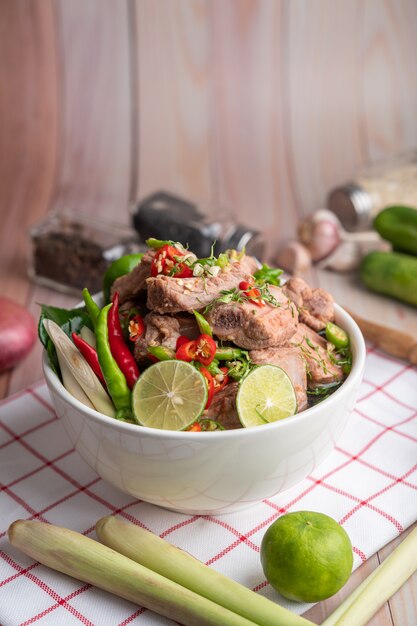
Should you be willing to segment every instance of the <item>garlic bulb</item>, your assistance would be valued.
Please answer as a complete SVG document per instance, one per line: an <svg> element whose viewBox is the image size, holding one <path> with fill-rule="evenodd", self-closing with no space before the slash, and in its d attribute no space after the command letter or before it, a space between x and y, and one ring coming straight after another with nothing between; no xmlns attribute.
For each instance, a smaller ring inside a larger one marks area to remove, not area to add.
<svg viewBox="0 0 417 626"><path fill-rule="evenodd" d="M279 250L276 259L279 268L280 267L293 275L297 275L305 273L311 266L312 262L311 255L307 247L298 241L290 241Z"/></svg>
<svg viewBox="0 0 417 626"><path fill-rule="evenodd" d="M353 270L358 267L363 256L372 250L386 250L391 248L375 231L359 232L352 233L345 230L336 215L325 209L320 209L304 220L300 225L298 231L300 239L310 252L312 260L317 263L319 268L324 268L342 272Z"/></svg>
<svg viewBox="0 0 417 626"><path fill-rule="evenodd" d="M325 209L320 209L304 220L300 225L298 231L298 235L301 242L309 249L313 261L319 261L327 256L335 250L340 243L342 228L339 220L333 213Z"/></svg>

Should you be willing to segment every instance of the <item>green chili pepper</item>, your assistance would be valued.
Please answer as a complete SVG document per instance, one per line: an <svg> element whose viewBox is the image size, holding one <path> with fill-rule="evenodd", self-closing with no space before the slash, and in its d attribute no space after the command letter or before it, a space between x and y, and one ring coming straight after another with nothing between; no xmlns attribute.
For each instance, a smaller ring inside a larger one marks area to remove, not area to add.
<svg viewBox="0 0 417 626"><path fill-rule="evenodd" d="M216 359L221 361L225 361L229 371L229 376L235 380L240 380L248 373L250 366L250 360L248 352L239 348L227 347L217 348L215 355Z"/></svg>
<svg viewBox="0 0 417 626"><path fill-rule="evenodd" d="M326 339L333 344L337 348L346 348L349 344L349 338L346 332L341 328L332 322L328 322L325 329Z"/></svg>
<svg viewBox="0 0 417 626"><path fill-rule="evenodd" d="M153 238L150 238L146 240L146 244L149 248L158 249L164 246L165 245L175 245L176 242L174 242L170 240L161 240Z"/></svg>
<svg viewBox="0 0 417 626"><path fill-rule="evenodd" d="M96 324L96 328L97 352L100 365L108 390L116 409L116 419L132 419L131 402L131 392L124 376L112 355L109 342L108 331L108 313L111 306L111 303L100 310Z"/></svg>
<svg viewBox="0 0 417 626"><path fill-rule="evenodd" d="M203 431L210 431L221 430L225 430L224 426L220 423L217 421L207 418L202 418L204 419L200 419L198 423L200 424L202 432Z"/></svg>
<svg viewBox="0 0 417 626"><path fill-rule="evenodd" d="M210 325L203 315L197 311L194 310L193 312L197 322L199 329L202 334L206 334L210 336L211 338L213 335L212 330Z"/></svg>
<svg viewBox="0 0 417 626"><path fill-rule="evenodd" d="M227 361L237 359L247 354L247 352L239 348L225 347L216 349L215 358L219 360L225 360Z"/></svg>
<svg viewBox="0 0 417 626"><path fill-rule="evenodd" d="M250 367L250 362L246 357L240 358L235 360L226 362L226 365L228 369L228 374L232 379L236 381L240 380L246 376L249 371Z"/></svg>
<svg viewBox="0 0 417 626"><path fill-rule="evenodd" d="M147 351L161 361L175 359L175 352L168 348L160 345L158 346L148 346Z"/></svg>
<svg viewBox="0 0 417 626"><path fill-rule="evenodd" d="M217 265L223 268L230 264L228 256L224 253L220 253L217 260Z"/></svg>
<svg viewBox="0 0 417 626"><path fill-rule="evenodd" d="M213 361L209 364L205 366L204 366L209 372L212 376L215 376L223 373L219 367L218 364L219 363L217 359L213 359Z"/></svg>
<svg viewBox="0 0 417 626"><path fill-rule="evenodd" d="M100 312L100 308L94 300L87 288L84 288L82 292L83 297L86 308L89 315L94 328L95 330L97 323L98 317Z"/></svg>

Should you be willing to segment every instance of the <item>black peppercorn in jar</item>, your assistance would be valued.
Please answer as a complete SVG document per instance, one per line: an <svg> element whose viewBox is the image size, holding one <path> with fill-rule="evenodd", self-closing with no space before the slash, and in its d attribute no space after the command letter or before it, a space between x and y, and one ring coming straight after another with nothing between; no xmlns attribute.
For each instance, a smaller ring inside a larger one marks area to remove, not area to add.
<svg viewBox="0 0 417 626"><path fill-rule="evenodd" d="M136 232L128 227L95 219L85 215L66 210L52 212L46 219L32 227L29 234L32 246L29 273L30 278L36 282L60 291L79 294L85 286L93 293L102 289L103 274L111 262L123 255L140 251L144 247L140 245Z"/></svg>

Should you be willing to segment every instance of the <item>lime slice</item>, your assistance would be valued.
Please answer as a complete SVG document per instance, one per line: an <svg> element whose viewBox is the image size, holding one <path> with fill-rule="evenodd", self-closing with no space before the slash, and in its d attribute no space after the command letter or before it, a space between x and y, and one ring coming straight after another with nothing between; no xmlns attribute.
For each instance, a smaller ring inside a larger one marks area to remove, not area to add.
<svg viewBox="0 0 417 626"><path fill-rule="evenodd" d="M176 360L167 360L153 364L141 374L132 391L132 407L134 414L140 425L158 429L171 430L184 430L199 418L205 407L208 394L204 376L188 362Z"/></svg>
<svg viewBox="0 0 417 626"><path fill-rule="evenodd" d="M295 391L290 379L284 370L277 366L271 365L262 365L257 367L241 382L236 400L239 419L244 427L248 428L280 420L295 414L297 410L297 403Z"/></svg>
<svg viewBox="0 0 417 626"><path fill-rule="evenodd" d="M129 273L141 260L144 255L141 253L131 254L125 255L114 261L110 264L105 273L103 279L103 291L105 302L110 302L110 290L113 283L119 277Z"/></svg>

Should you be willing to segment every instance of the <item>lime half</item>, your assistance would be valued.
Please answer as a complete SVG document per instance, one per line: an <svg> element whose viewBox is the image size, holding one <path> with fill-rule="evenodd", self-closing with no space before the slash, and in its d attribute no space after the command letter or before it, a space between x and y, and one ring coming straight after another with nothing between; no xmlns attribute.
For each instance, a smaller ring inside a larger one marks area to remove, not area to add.
<svg viewBox="0 0 417 626"><path fill-rule="evenodd" d="M163 430L184 430L199 418L205 407L208 395L206 382L202 374L189 363L178 360L167 360L153 364L141 374L132 391L132 407L134 414L140 425Z"/></svg>
<svg viewBox="0 0 417 626"><path fill-rule="evenodd" d="M247 428L280 420L295 414L297 410L297 404L296 395L291 380L282 368L272 365L262 365L254 369L241 383L237 396L237 409L239 418L243 426Z"/></svg>

